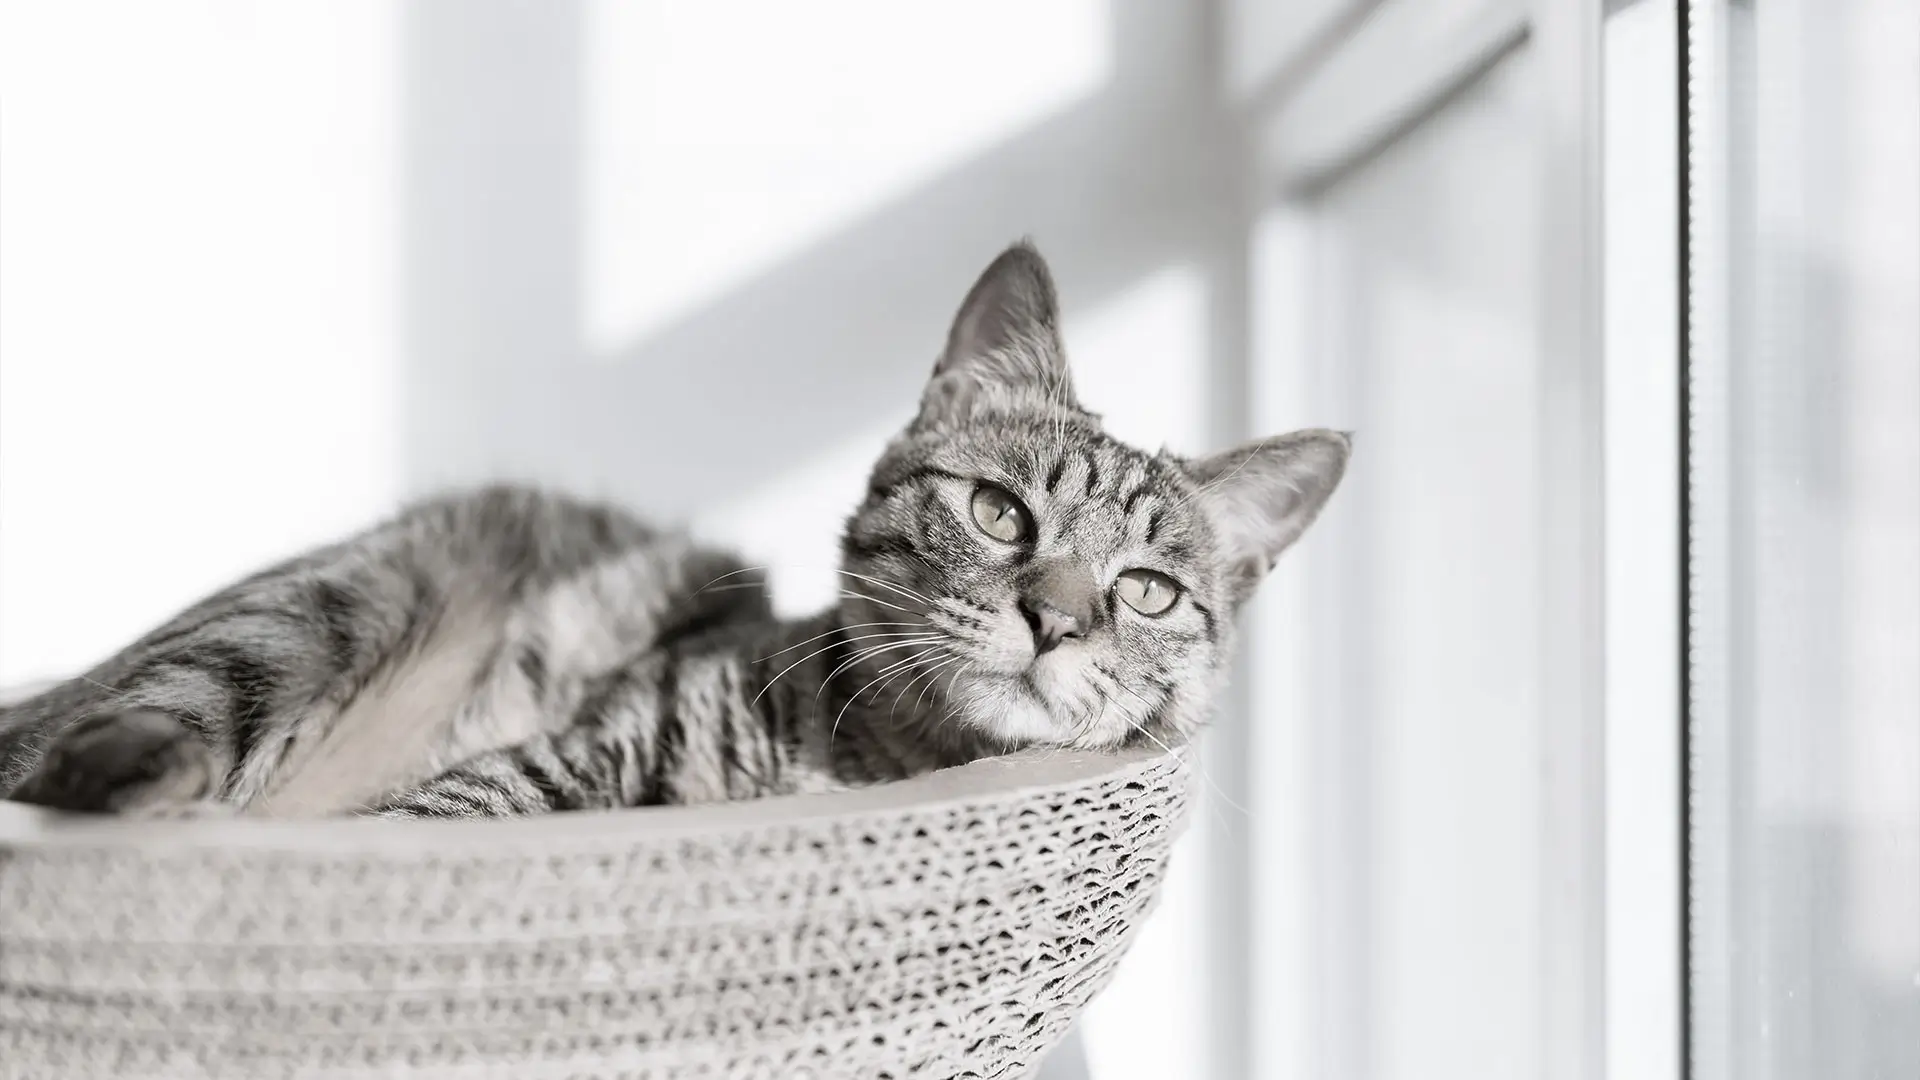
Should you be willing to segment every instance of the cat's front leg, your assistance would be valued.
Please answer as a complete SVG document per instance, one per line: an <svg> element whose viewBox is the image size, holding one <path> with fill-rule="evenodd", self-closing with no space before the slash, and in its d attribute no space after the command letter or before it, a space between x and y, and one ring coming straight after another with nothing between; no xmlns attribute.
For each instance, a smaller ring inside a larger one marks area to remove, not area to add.
<svg viewBox="0 0 1920 1080"><path fill-rule="evenodd" d="M647 796L647 777L634 747L621 745L618 734L597 726L577 726L557 732L541 734L515 744L477 755L422 783L389 795L365 811L368 815L391 818L474 818L527 816L562 810L607 809L640 804Z"/></svg>
<svg viewBox="0 0 1920 1080"><path fill-rule="evenodd" d="M789 746L774 731L779 725L754 709L759 699L747 670L757 646L714 647L682 649L680 645L641 658L592 680L566 727L469 758L421 785L389 795L365 812L384 817L508 817L568 810L609 809L662 804L697 804L768 795L796 789Z"/></svg>
<svg viewBox="0 0 1920 1080"><path fill-rule="evenodd" d="M451 818L528 816L562 810L607 809L639 805L657 796L658 722L662 710L661 689L665 660L655 655L593 678L565 727L471 756L428 780L386 796L362 812L390 818Z"/></svg>

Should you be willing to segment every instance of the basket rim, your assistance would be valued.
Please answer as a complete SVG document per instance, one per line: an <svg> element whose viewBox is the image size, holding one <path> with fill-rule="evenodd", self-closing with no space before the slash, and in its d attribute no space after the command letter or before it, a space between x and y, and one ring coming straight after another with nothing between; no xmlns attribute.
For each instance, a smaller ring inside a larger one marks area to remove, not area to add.
<svg viewBox="0 0 1920 1080"><path fill-rule="evenodd" d="M1068 792L1152 772L1164 762L1185 763L1190 752L1137 747L1108 751L1036 749L980 760L902 780L835 792L786 795L694 806L663 806L587 811L495 820L396 820L369 818L283 819L236 817L144 819L66 812L0 800L0 850L139 847L142 851L212 848L309 853L482 854L561 852L574 847L604 847L611 841L648 841L717 833L740 833L841 819L850 821L960 805L985 805L1021 801L1041 791Z"/></svg>

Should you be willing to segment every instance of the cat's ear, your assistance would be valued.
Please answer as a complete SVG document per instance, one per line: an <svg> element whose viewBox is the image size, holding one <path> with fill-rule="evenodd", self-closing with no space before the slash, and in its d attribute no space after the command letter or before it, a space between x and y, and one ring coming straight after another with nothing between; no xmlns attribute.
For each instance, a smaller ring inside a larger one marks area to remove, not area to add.
<svg viewBox="0 0 1920 1080"><path fill-rule="evenodd" d="M1222 564L1234 604L1245 601L1283 552L1299 538L1322 510L1343 476L1351 449L1350 435L1329 430L1309 429L1241 446L1189 464L1189 472L1202 486L1196 502L1213 526L1220 542Z"/></svg>
<svg viewBox="0 0 1920 1080"><path fill-rule="evenodd" d="M1045 261L1029 242L1022 241L999 255L974 284L956 315L946 343L922 399L921 421L963 419L982 397L1031 390L1072 406L1073 400L1064 349L1060 336L1057 293Z"/></svg>

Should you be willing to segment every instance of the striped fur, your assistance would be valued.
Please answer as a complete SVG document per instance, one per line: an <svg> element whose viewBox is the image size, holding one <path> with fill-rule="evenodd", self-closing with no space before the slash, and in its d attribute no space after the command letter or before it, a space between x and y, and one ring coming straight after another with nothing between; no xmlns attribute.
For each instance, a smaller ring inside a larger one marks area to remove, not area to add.
<svg viewBox="0 0 1920 1080"><path fill-rule="evenodd" d="M1171 745L1197 728L1230 650L1232 616L1279 554L1315 517L1345 470L1346 437L1306 431L1198 461L1138 451L1107 436L1074 396L1057 330L1057 300L1040 256L1020 244L991 265L962 306L914 420L887 449L843 535L844 600L812 620L774 620L760 571L605 506L508 486L423 503L365 534L263 571L196 605L83 676L0 714L0 789L21 800L80 809L149 813L233 811L282 816L364 811L393 816L490 816L735 799L886 781L1026 745L1115 747L1140 738ZM1032 524L1016 543L987 534L971 508L983 483L1018 500ZM1115 580L1135 567L1156 572L1179 587L1168 610L1147 616L1121 602Z"/></svg>

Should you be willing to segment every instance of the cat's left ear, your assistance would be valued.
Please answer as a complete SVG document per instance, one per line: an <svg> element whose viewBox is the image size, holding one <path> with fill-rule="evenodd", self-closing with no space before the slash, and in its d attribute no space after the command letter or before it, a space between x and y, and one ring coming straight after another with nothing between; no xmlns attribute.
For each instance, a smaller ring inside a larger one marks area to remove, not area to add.
<svg viewBox="0 0 1920 1080"><path fill-rule="evenodd" d="M1030 243L1023 241L1005 250L980 276L956 313L947 342L922 398L921 421L963 420L981 397L1031 391L1072 406L1074 402L1059 325L1059 305L1052 278L1045 261Z"/></svg>
<svg viewBox="0 0 1920 1080"><path fill-rule="evenodd" d="M1221 544L1221 557L1234 604L1244 601L1272 567L1281 553L1297 540L1320 513L1343 476L1351 449L1350 435L1329 430L1309 429L1238 447L1189 464L1189 472L1202 486L1196 501L1211 522Z"/></svg>

